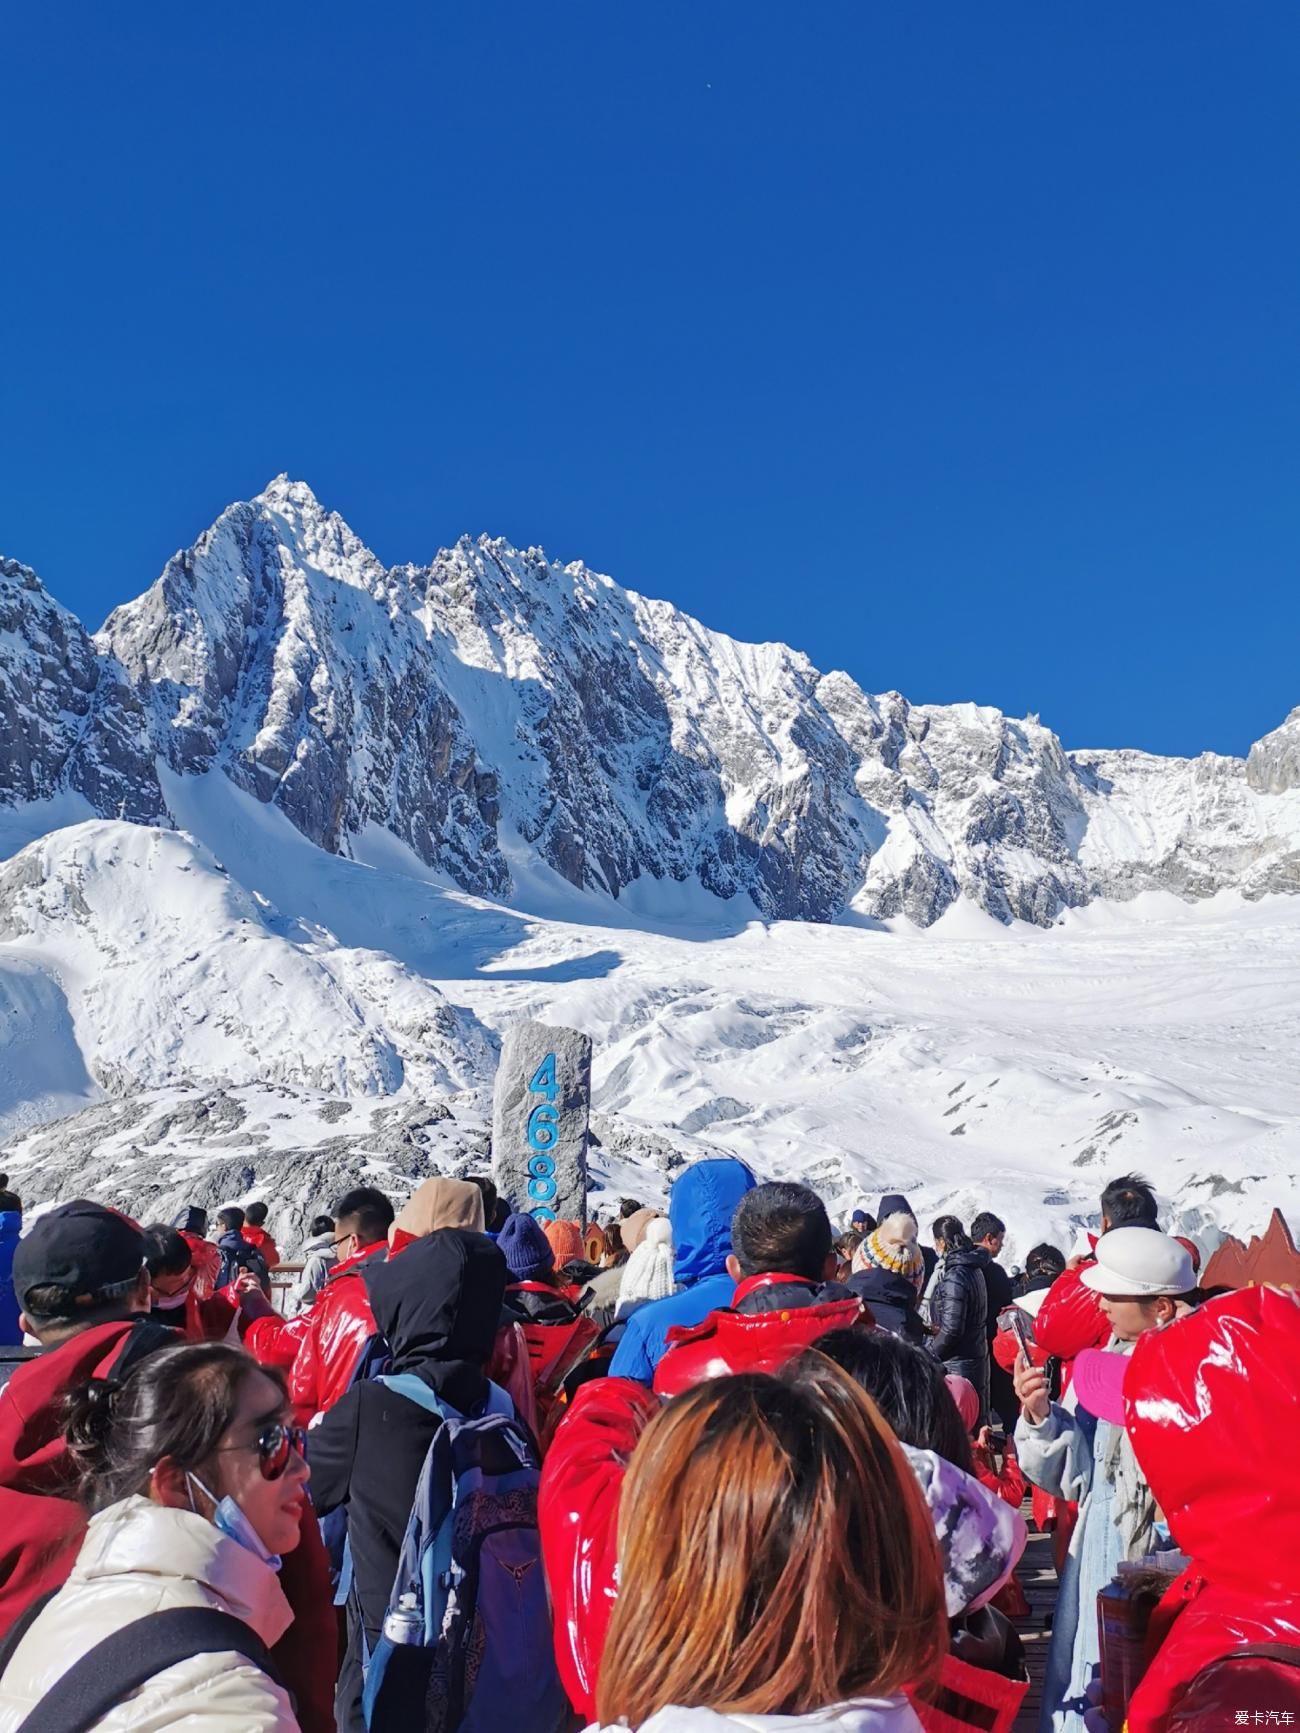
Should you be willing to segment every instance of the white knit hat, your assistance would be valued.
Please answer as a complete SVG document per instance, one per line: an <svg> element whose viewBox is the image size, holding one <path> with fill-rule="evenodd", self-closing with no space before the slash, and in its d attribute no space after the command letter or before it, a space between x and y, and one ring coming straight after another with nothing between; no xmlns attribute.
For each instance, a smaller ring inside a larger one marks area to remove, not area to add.
<svg viewBox="0 0 1300 1733"><path fill-rule="evenodd" d="M675 1291L671 1226L668 1218L657 1216L648 1223L643 1236L624 1266L618 1301L620 1309L632 1303L665 1298Z"/></svg>

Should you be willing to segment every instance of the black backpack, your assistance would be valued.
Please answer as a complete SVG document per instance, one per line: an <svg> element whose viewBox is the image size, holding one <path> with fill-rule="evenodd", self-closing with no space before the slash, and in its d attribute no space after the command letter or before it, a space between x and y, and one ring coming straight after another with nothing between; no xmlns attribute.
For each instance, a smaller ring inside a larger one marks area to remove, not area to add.
<svg viewBox="0 0 1300 1733"><path fill-rule="evenodd" d="M213 1608L169 1608L132 1622L97 1643L55 1683L17 1729L17 1733L86 1733L147 1681L168 1668L198 1654L232 1652L242 1655L283 1690L283 1681L264 1644L242 1620ZM1 1677L26 1633L57 1592L53 1591L35 1601L13 1625L0 1644L0 1673Z"/></svg>
<svg viewBox="0 0 1300 1733"><path fill-rule="evenodd" d="M219 1289L233 1283L244 1270L252 1274L265 1291L269 1285L269 1271L264 1257L255 1247L241 1239L239 1245L222 1243L231 1236L223 1236L223 1242L217 1242L221 1255L221 1264L216 1284Z"/></svg>

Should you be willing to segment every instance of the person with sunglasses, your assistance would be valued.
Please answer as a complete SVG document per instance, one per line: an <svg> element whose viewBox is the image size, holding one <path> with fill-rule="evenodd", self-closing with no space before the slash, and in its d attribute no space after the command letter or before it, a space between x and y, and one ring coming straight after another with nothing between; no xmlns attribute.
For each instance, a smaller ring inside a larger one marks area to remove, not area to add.
<svg viewBox="0 0 1300 1733"><path fill-rule="evenodd" d="M300 1722L268 1651L286 1632L294 1616L277 1577L282 1557L298 1547L309 1478L302 1432L294 1425L283 1383L236 1348L216 1343L173 1346L148 1356L124 1381L93 1379L69 1400L66 1443L91 1520L68 1580L19 1635L0 1677L0 1733L9 1733L74 1670L99 1694L99 1716L92 1725L109 1733L177 1726L212 1733L299 1733ZM158 1615L181 1610L225 1614L225 1620L179 1623L208 1635L166 1648ZM110 1640L129 1626L138 1650L163 1662L156 1671L125 1671Z"/></svg>

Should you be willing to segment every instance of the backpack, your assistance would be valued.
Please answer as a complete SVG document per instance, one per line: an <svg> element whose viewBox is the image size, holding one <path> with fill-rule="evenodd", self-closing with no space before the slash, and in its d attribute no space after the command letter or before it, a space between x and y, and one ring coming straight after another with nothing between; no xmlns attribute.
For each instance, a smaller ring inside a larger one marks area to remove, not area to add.
<svg viewBox="0 0 1300 1733"><path fill-rule="evenodd" d="M483 1415L467 1418L445 1403L413 1373L381 1376L386 1386L443 1418L419 1477L381 1636L373 1651L363 1655L365 1726L377 1733L499 1733L555 1733L569 1711L557 1671L537 1520L540 1459L533 1439L516 1418L510 1398L492 1383Z"/></svg>
<svg viewBox="0 0 1300 1733"><path fill-rule="evenodd" d="M255 1276L260 1286L265 1290L269 1287L269 1271L264 1257L255 1247L241 1239L239 1247L219 1243L217 1248L220 1254L220 1267L216 1280L218 1290L232 1284L242 1272L247 1271Z"/></svg>
<svg viewBox="0 0 1300 1733"><path fill-rule="evenodd" d="M563 1411L565 1382L600 1338L599 1326L575 1307L572 1318L557 1321L523 1320L520 1325L527 1351L543 1455ZM532 1284L518 1284L521 1290L527 1290Z"/></svg>

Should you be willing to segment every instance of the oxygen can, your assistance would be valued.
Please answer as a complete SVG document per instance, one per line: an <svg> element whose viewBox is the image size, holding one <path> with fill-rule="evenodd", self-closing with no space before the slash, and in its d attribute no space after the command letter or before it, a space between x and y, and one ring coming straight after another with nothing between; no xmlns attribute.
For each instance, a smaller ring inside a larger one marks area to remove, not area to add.
<svg viewBox="0 0 1300 1733"><path fill-rule="evenodd" d="M394 1644L405 1646L420 1644L423 1640L424 1620L419 1607L418 1597L413 1591L401 1594L396 1608L389 1611L385 1617L382 1628L384 1637Z"/></svg>

